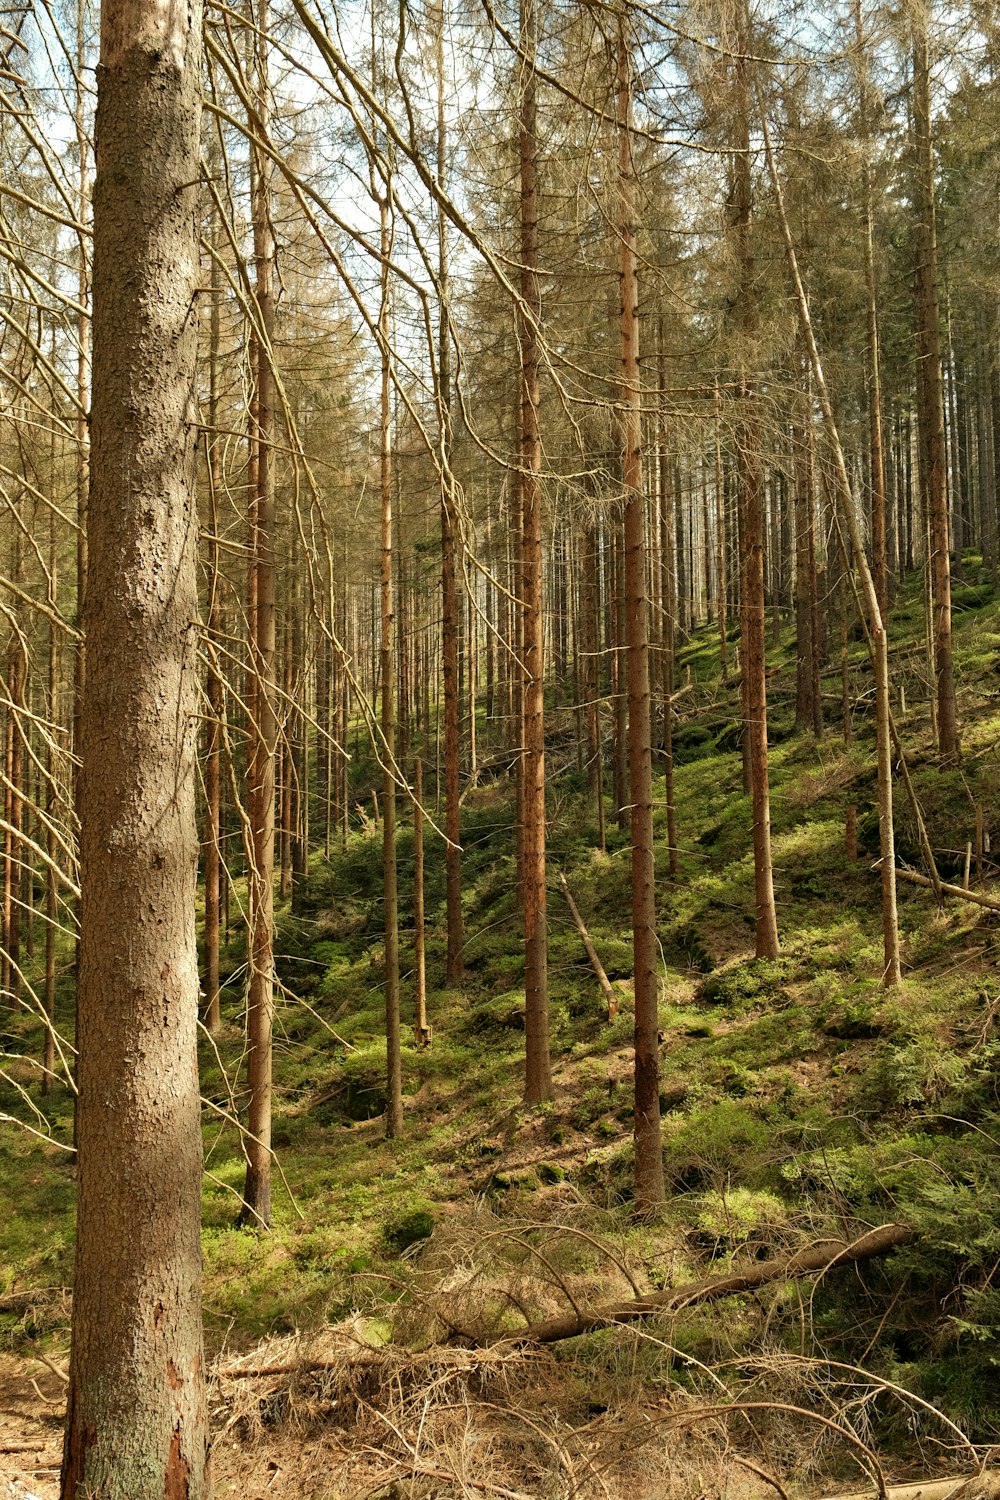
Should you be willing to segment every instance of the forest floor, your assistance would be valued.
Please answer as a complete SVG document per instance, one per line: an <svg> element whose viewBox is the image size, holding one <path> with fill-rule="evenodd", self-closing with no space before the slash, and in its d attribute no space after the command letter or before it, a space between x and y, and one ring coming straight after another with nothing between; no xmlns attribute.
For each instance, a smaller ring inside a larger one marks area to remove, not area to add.
<svg viewBox="0 0 1000 1500"><path fill-rule="evenodd" d="M641 1223L631 1210L631 1015L628 838L611 819L603 852L575 750L573 709L553 702L548 713L550 991L555 1099L535 1110L521 1104L524 991L514 892L513 797L506 778L470 789L463 810L466 983L430 992L433 1045L404 1044L405 1133L385 1141L380 841L374 828L358 829L329 862L314 856L307 889L278 915L282 999L276 1030L276 1215L267 1236L235 1227L244 1165L237 1132L222 1115L241 1108L243 944L233 920L223 1035L202 1047L205 1130L204 1248L217 1494L338 1500L499 1495L643 1500L835 1493L890 1479L969 1471L1000 1438L1000 1288L1000 930L996 913L900 885L905 981L895 995L882 990L871 680L858 630L848 643L851 742L840 719L840 658L824 677L824 739L793 732L794 646L787 622L776 632L769 661L773 844L783 953L775 962L754 961L749 801L742 793L736 684L721 686L717 631L703 628L681 649L675 745L680 872L669 879L662 805L657 811L665 1211ZM73 1185L69 1094L38 1094L39 1026L26 1010L6 1017L0 1060L3 1110L45 1136L7 1128L0 1137L0 1193L10 1210L0 1231L0 1478L14 1495L54 1496L61 1432L61 1368L67 1357ZM903 589L891 622L899 729L943 877L959 881L979 803L990 827L1000 792L1000 604L970 558L954 599L964 764L941 772L932 756L918 584ZM893 1221L913 1226L913 1239L889 1257L674 1310L670 1317L600 1330L542 1349L495 1341L538 1318L669 1288ZM443 975L443 864L440 838L427 836L428 971L432 988ZM555 881L563 870L621 1002L611 1022ZM404 1004L410 996L412 836L400 830ZM899 862L922 868L914 820L900 790L896 804ZM361 750L352 768L357 803L368 805L378 771ZM71 953L60 986L60 1026L72 1024ZM845 855L845 821L856 807L860 858ZM972 883L988 890L1000 871L989 857Z"/></svg>

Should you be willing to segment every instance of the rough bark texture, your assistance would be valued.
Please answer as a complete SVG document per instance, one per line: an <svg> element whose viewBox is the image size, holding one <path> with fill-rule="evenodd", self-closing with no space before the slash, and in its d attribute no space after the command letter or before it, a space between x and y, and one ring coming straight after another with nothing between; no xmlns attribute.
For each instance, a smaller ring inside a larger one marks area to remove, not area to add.
<svg viewBox="0 0 1000 1500"><path fill-rule="evenodd" d="M676 877L678 865L678 841L674 775L673 734L673 700L675 681L675 632L677 610L673 512L674 508L673 491L666 442L666 433L662 426L658 436L659 452L660 523L660 577L662 634L661 657L661 691L663 734L664 801L666 810L668 857L668 874ZM665 385L665 373L662 360L662 322L660 332L661 359L659 381L662 390Z"/></svg>
<svg viewBox="0 0 1000 1500"><path fill-rule="evenodd" d="M629 728L628 739L632 808L631 823L632 909L635 1009L635 1095L634 1118L636 1208L648 1211L663 1199L663 1178L659 1100L658 981L654 867L651 722L644 500L642 485L641 424L635 206L636 187L631 138L631 55L623 22L617 41L617 124L619 145L621 336L622 368L620 394L625 500L624 538Z"/></svg>
<svg viewBox="0 0 1000 1500"><path fill-rule="evenodd" d="M866 354L866 385L868 413L871 502L872 572L880 614L885 621L888 613L888 585L885 469L880 347L875 254L874 205L875 201L871 162L872 155L871 132L872 92L869 78L861 0L855 0L855 32L857 47L858 122L862 145L862 225L865 265L867 343Z"/></svg>
<svg viewBox="0 0 1000 1500"><path fill-rule="evenodd" d="M221 628L222 580L219 567L218 494L221 481L220 441L216 433L219 423L218 365L221 338L220 325L221 275L217 261L213 257L211 276L209 433L206 438L208 451L209 512L208 519L208 604L206 625L209 657L206 687L208 702L207 740L205 758L204 880L205 884L204 974L206 1024L209 1031L216 1034L221 1026L220 988L221 798L221 775L223 683L214 655Z"/></svg>
<svg viewBox="0 0 1000 1500"><path fill-rule="evenodd" d="M951 592L946 472L946 451L936 229L934 165L930 113L930 75L926 13L919 4L914 10L913 66L913 120L916 167L915 267L918 383L918 415L920 423L923 477L929 528L938 747L943 765L956 765L960 757L955 691L951 615Z"/></svg>
<svg viewBox="0 0 1000 1500"><path fill-rule="evenodd" d="M438 333L438 371L442 478L441 493L442 557L442 656L444 711L446 913L447 919L446 984L459 985L464 977L464 921L462 909L461 858L460 717L461 688L459 680L459 605L456 564L456 518L454 480L450 470L452 440L451 393L451 354L448 293L449 263L446 220L443 206L438 207L438 275L440 295L440 319ZM437 177L442 190L445 186L448 152L444 99L443 58L445 23L444 0L440 0L436 13L437 87Z"/></svg>
<svg viewBox="0 0 1000 1500"><path fill-rule="evenodd" d="M525 954L525 1101L531 1105L552 1097L549 1040L545 823L544 663L543 654L541 447L539 425L540 394L538 328L541 309L538 269L538 203L536 121L536 80L533 64L535 25L533 0L522 0L520 23L522 49L525 55L519 120L520 166L521 306L518 323L520 355L521 559L523 698L522 886Z"/></svg>
<svg viewBox="0 0 1000 1500"><path fill-rule="evenodd" d="M740 533L740 589L741 629L740 652L743 682L744 739L747 746L747 768L752 807L755 884L756 957L774 958L780 949L773 886L770 826L765 657L764 535L764 482L760 456L760 436L753 406L753 394L747 375L740 374L736 462ZM739 280L735 313L737 330L749 346L757 316L751 222L752 198L746 35L741 34L735 65L733 192L733 224ZM745 19L741 21L741 33L746 33Z"/></svg>
<svg viewBox="0 0 1000 1500"><path fill-rule="evenodd" d="M803 399L801 421L793 425L791 437L794 462L795 579L794 595L796 626L796 728L815 731L818 719L818 695L815 690L818 676L816 659L817 647L814 633L815 613L815 591L814 506L811 442L807 439L805 423L812 422L809 402Z"/></svg>
<svg viewBox="0 0 1000 1500"><path fill-rule="evenodd" d="M195 210L199 163L201 7L166 7L109 0L102 12L94 208L94 365L89 566L87 584L88 679L81 725L82 770L80 776L82 923L78 1001L78 1216L71 1376L61 1490L63 1500L163 1500L166 1495L198 1500L209 1495L200 1297L201 1138L196 1053L198 969L194 924L197 848L194 782L197 707L194 443L195 290L198 261Z"/></svg>
<svg viewBox="0 0 1000 1500"><path fill-rule="evenodd" d="M247 1081L250 1093L246 1139L247 1165L241 1221L268 1226L271 1213L271 1135L274 991L274 887L276 800L277 717L275 703L276 635L273 446L275 431L273 378L271 360L275 315L274 289L274 245L270 205L272 166L264 151L254 151L252 206L256 296L261 333L253 340L255 391L250 438L254 453L251 530L250 639L252 694L247 796L251 843L249 876L250 964L247 1023ZM266 0L259 0L256 50L258 128L267 134L269 115Z"/></svg>
<svg viewBox="0 0 1000 1500"><path fill-rule="evenodd" d="M596 522L592 516L588 516L585 527L583 550L583 574L581 590L581 644L586 703L587 758L591 795L597 822L598 846L602 851L605 847L604 780L600 717L600 678L598 648L599 568Z"/></svg>
<svg viewBox="0 0 1000 1500"><path fill-rule="evenodd" d="M416 986L415 1003L414 1037L418 1046L430 1045L432 1028L428 1024L425 946L424 864L423 833L423 778L422 761L418 756L414 762L413 811L414 887L413 898L414 920L414 957Z"/></svg>
<svg viewBox="0 0 1000 1500"><path fill-rule="evenodd" d="M403 1122L396 832L396 787L394 766L396 742L394 690L395 674L393 655L394 617L392 464L391 459L390 349L388 261L391 249L388 199L383 198L380 204L381 246L383 258L380 317L381 367L380 413L380 658L382 757L382 838L385 971L385 1024L387 1051L387 1102L385 1121L386 1137L393 1138L402 1133Z"/></svg>

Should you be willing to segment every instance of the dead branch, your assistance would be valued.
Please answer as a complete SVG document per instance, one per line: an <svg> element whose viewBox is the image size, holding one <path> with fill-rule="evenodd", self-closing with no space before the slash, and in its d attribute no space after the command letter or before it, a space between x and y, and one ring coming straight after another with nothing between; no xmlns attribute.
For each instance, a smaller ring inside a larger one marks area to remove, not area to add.
<svg viewBox="0 0 1000 1500"><path fill-rule="evenodd" d="M577 1336L592 1329L654 1316L672 1315L691 1305L750 1290L765 1284L825 1272L839 1265L857 1263L885 1254L908 1241L914 1233L909 1225L889 1224L872 1229L853 1242L825 1241L789 1256L744 1265L726 1275L707 1278L648 1296L543 1320L518 1331L494 1337L488 1342L551 1343Z"/></svg>
<svg viewBox="0 0 1000 1500"><path fill-rule="evenodd" d="M958 1476L928 1481L919 1481L886 1487L887 1500L959 1500L960 1496L976 1497L976 1500L994 1496L1000 1493L1000 1471L988 1470L972 1476ZM857 1491L823 1498L825 1500L875 1500L874 1491Z"/></svg>
<svg viewBox="0 0 1000 1500"><path fill-rule="evenodd" d="M965 888L941 881L939 885L940 892L978 905L990 911L1000 911L1000 899L987 896ZM897 878L918 886L934 889L934 882L925 876L913 871L897 868L896 873Z"/></svg>
<svg viewBox="0 0 1000 1500"><path fill-rule="evenodd" d="M0 1313L23 1313L39 1307L67 1301L70 1294L69 1288L53 1287L27 1289L6 1294L0 1297Z"/></svg>
<svg viewBox="0 0 1000 1500"><path fill-rule="evenodd" d="M558 882L580 936L607 1005L608 1021L613 1021L617 1015L618 1005L618 997L610 982L568 886L564 873L560 871L558 875Z"/></svg>

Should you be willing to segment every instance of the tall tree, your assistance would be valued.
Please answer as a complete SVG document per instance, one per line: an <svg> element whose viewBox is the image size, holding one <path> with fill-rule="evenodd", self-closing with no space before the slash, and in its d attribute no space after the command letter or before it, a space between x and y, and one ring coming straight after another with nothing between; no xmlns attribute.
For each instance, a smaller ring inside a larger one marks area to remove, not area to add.
<svg viewBox="0 0 1000 1500"><path fill-rule="evenodd" d="M616 54L620 269L621 306L620 325L621 368L619 399L625 497L624 528L625 605L627 621L628 750L631 787L631 883L635 1005L634 1050L635 1097L634 1101L635 1203L640 1211L652 1209L664 1197L659 1094L658 978L653 837L652 761L645 505L642 464L641 394L639 356L639 297L636 248L637 186L632 133L632 60L627 18L619 15Z"/></svg>
<svg viewBox="0 0 1000 1500"><path fill-rule="evenodd" d="M537 1103L552 1096L549 1046L546 891L542 515L539 352L541 305L538 259L537 86L535 63L537 28L535 0L521 0L520 39L523 62L519 120L520 232L521 254L518 338L520 353L520 460L523 707L522 837L520 841L525 953L526 1103Z"/></svg>
<svg viewBox="0 0 1000 1500"><path fill-rule="evenodd" d="M756 953L758 957L776 957L779 945L771 856L765 655L764 528L764 482L758 417L748 367L757 320L753 234L749 79L750 53L749 18L745 0L739 0L731 70L732 145L730 198L737 280L733 323L738 342L738 413L736 425L736 475L739 518L741 635L740 652L746 764L752 808L752 831L754 856Z"/></svg>
<svg viewBox="0 0 1000 1500"><path fill-rule="evenodd" d="M271 1217L271 1139L274 989L274 894L277 734L276 692L275 521L274 450L275 428L273 358L275 322L274 276L275 260L272 196L273 165L267 150L251 144L251 210L255 272L255 322L250 341L253 386L249 431L250 549L249 599L250 709L247 802L249 825L249 981L247 1015L247 1079L250 1095L245 1146L247 1161L241 1221L267 1227ZM270 131L269 0L259 0L254 45L256 130L265 143Z"/></svg>
<svg viewBox="0 0 1000 1500"><path fill-rule="evenodd" d="M200 5L166 7L143 0L107 0L102 10L94 204L94 316L90 539L85 621L89 645L79 794L82 913L78 1001L78 1212L70 1387L61 1486L62 1500L164 1500L164 1496L207 1497L207 1423L202 1346L200 1229L201 1147L196 1045L198 966L194 922L198 844L194 792L195 726L198 711L194 387L198 258L196 224L202 62Z"/></svg>
<svg viewBox="0 0 1000 1500"><path fill-rule="evenodd" d="M395 619L395 593L393 571L393 504L390 324L389 258L391 251L389 184L379 202L382 266L379 326L380 358L380 670L381 693L383 897L385 961L385 1017L387 1052L387 1083L386 1134L391 1138L402 1133L403 1124L396 830L396 757L395 668L393 646Z"/></svg>
<svg viewBox="0 0 1000 1500"><path fill-rule="evenodd" d="M442 649L444 712L446 905L447 919L446 980L449 985L459 985L464 973L464 925L462 909L461 874L459 619L456 552L458 522L453 467L451 332L449 297L449 254L445 200L447 181L448 147L444 65L445 0L437 0L435 45L437 94L436 147L436 178L440 196L437 215L439 320L437 358L438 401L440 417L439 458L441 474L442 582Z"/></svg>
<svg viewBox="0 0 1000 1500"><path fill-rule="evenodd" d="M849 478L846 460L822 363L815 338L811 315L785 210L782 189L770 141L766 112L761 114L765 147L803 340L819 398L824 427L833 461L834 502L838 507L851 542L867 612L876 687L876 747L884 954L883 981L888 989L901 983L891 771L891 718L887 631L879 600L875 571L869 567L863 543L862 528Z"/></svg>
<svg viewBox="0 0 1000 1500"><path fill-rule="evenodd" d="M933 610L933 651L936 685L938 751L943 765L955 765L960 758L952 641L950 552L946 460L946 446L937 234L934 152L932 135L928 5L922 0L916 0L912 9L913 137L915 164L915 298L918 419L920 432L921 474L927 513Z"/></svg>

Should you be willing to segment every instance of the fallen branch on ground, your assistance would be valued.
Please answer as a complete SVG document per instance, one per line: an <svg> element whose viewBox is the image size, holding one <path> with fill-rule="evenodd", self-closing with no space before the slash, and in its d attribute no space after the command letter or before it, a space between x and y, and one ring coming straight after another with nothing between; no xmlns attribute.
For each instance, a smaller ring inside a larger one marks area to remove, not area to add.
<svg viewBox="0 0 1000 1500"><path fill-rule="evenodd" d="M71 1289L60 1287L26 1289L0 1296L0 1313L21 1313L69 1299Z"/></svg>
<svg viewBox="0 0 1000 1500"><path fill-rule="evenodd" d="M560 871L558 875L558 883L564 896L607 1005L607 1018L610 1023L615 1019L618 1009L618 997L611 984L568 886L564 873Z"/></svg>
<svg viewBox="0 0 1000 1500"><path fill-rule="evenodd" d="M1000 1493L1000 1471L994 1469L975 1474L887 1486L887 1500L959 1500L959 1496L977 1500ZM824 1500L875 1500L875 1490L839 1493Z"/></svg>
<svg viewBox="0 0 1000 1500"><path fill-rule="evenodd" d="M854 1241L824 1241L791 1255L761 1262L750 1262L725 1275L706 1278L658 1293L588 1310L583 1308L506 1333L483 1336L459 1330L424 1352L425 1356L454 1345L496 1350L526 1344L548 1344L575 1337L590 1330L649 1317L674 1314L691 1305L747 1291L766 1284L814 1274L822 1274L841 1265L854 1264L883 1255L912 1239L913 1231L907 1224L886 1224L866 1232ZM383 1365L387 1356L383 1350L359 1347L354 1350L316 1355L303 1351L296 1357L250 1366L231 1365L216 1372L223 1378L241 1380L341 1370L346 1366Z"/></svg>
<svg viewBox="0 0 1000 1500"><path fill-rule="evenodd" d="M707 1278L648 1296L592 1309L583 1309L531 1324L520 1330L493 1337L491 1343L513 1342L550 1343L574 1337L593 1329L648 1317L674 1314L691 1305L750 1290L765 1284L823 1272L843 1264L856 1263L882 1255L908 1241L914 1233L909 1225L889 1224L871 1230L852 1242L826 1241L792 1255L761 1262L751 1262L725 1275Z"/></svg>
<svg viewBox="0 0 1000 1500"><path fill-rule="evenodd" d="M939 888L943 894L953 896L992 911L1000 911L1000 899L991 897L942 881ZM897 879L922 887L933 889L933 882L929 878L918 873L897 867L896 874ZM879 868L880 860L874 868Z"/></svg>

